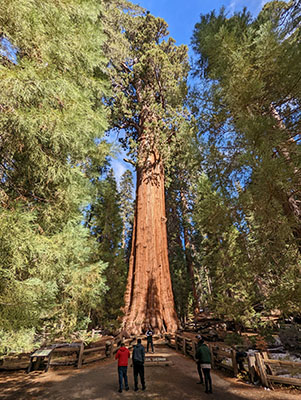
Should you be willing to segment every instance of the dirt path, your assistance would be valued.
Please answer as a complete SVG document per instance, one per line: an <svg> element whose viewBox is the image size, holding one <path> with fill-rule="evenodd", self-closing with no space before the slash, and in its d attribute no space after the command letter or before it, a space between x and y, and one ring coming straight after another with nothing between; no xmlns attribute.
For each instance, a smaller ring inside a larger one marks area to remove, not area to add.
<svg viewBox="0 0 301 400"><path fill-rule="evenodd" d="M196 384L198 377L195 364L191 359L165 347L159 350L174 363L170 366L145 366L146 386L146 391L139 390L138 392L133 392L133 377L132 368L128 367L130 390L121 394L117 392L118 387L116 362L111 360L101 362L91 367L86 367L80 370L70 369L51 371L47 373L34 372L28 375L24 373L6 374L0 374L0 399L11 400L96 400L132 399L141 400L145 399L160 400L203 400L207 399L218 400L243 400L248 399L259 400L263 399L268 400L272 399L279 400L297 400L299 397L297 393L293 394L286 390L269 391L242 383L230 378L225 378L216 372L212 373L214 394L205 394L203 385Z"/></svg>

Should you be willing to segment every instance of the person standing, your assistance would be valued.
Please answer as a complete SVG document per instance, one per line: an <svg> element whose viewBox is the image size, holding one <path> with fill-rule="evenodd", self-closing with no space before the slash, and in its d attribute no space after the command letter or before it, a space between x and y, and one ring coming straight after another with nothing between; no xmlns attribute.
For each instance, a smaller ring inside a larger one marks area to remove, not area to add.
<svg viewBox="0 0 301 400"><path fill-rule="evenodd" d="M138 375L140 375L140 379L142 387L142 391L146 389L145 383L144 372L145 349L143 345L141 343L141 339L137 339L137 345L135 345L133 351L132 355L133 365L134 379L135 389L133 390L137 391L138 389Z"/></svg>
<svg viewBox="0 0 301 400"><path fill-rule="evenodd" d="M124 382L125 390L127 391L129 390L127 373L128 361L129 357L130 359L130 353L128 349L125 346L123 342L121 342L120 347L115 356L115 359L119 360L118 361L118 367L119 387L119 392L122 393L123 385L123 380Z"/></svg>
<svg viewBox="0 0 301 400"><path fill-rule="evenodd" d="M147 352L149 352L149 345L151 345L152 353L154 353L153 340L153 334L152 329L153 328L149 327L146 333L147 339Z"/></svg>
<svg viewBox="0 0 301 400"><path fill-rule="evenodd" d="M212 393L212 382L210 373L211 367L211 356L210 351L207 345L205 344L203 339L199 339L199 345L196 352L196 356L197 360L199 360L202 371L204 376L205 382L205 393Z"/></svg>
<svg viewBox="0 0 301 400"><path fill-rule="evenodd" d="M201 361L198 359L196 359L197 369L199 376L199 382L196 383L200 384L203 384L204 382L201 366ZM196 338L198 339L197 348L197 350L199 346L200 347L202 343L201 344L202 337L199 335L197 335Z"/></svg>

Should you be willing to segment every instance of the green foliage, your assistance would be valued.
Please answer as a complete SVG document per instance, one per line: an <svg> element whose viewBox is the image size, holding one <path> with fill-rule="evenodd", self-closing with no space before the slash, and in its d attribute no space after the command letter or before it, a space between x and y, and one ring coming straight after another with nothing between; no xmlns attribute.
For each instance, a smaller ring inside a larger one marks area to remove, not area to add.
<svg viewBox="0 0 301 400"><path fill-rule="evenodd" d="M117 33L123 31L124 35L118 50L114 51L112 58L110 48L107 55L111 60L109 71L115 96L107 102L111 111L111 126L118 130L125 129L125 138L121 140L123 144L136 163L137 160L137 149L141 160L155 148L160 150L161 157L166 161L172 156L172 139L184 119L183 102L187 92L186 80L189 69L186 46L176 46L174 40L170 38L166 39L168 34L166 22L162 19L153 16L140 9L131 11L135 16L130 18L128 13L122 18L117 19L115 26ZM141 139L144 135L148 135L148 145L144 141L142 150ZM128 49L125 56L123 48Z"/></svg>
<svg viewBox="0 0 301 400"><path fill-rule="evenodd" d="M202 78L202 91L194 90L194 110L198 111L200 132L208 146L203 158L207 175L200 180L197 187L197 200L194 218L196 222L196 227L202 235L201 260L209 272L213 290L208 302L219 315L224 315L244 324L261 325L260 315L257 311L259 304L265 312L277 308L285 314L296 313L300 307L298 279L300 272L300 245L301 241L300 218L300 147L299 143L300 121L300 81L299 77L300 47L297 43L300 33L295 1L287 3L279 2L268 3L253 22L246 10L227 19L223 9L217 16L214 12L202 17L194 31L192 43L197 56L195 74Z"/></svg>
<svg viewBox="0 0 301 400"><path fill-rule="evenodd" d="M226 345L231 346L239 346L243 345L243 340L242 336L236 333L228 333L225 337L224 341Z"/></svg>
<svg viewBox="0 0 301 400"><path fill-rule="evenodd" d="M21 353L25 352L28 353L32 351L35 347L39 347L39 343L35 342L35 329L20 329L12 334L12 332L2 329L0 329L0 356L3 355L9 354L12 350L17 353Z"/></svg>
<svg viewBox="0 0 301 400"><path fill-rule="evenodd" d="M133 228L134 218L134 205L133 194L134 188L132 172L127 169L121 177L120 182L120 208L121 216L123 224L122 243L123 250L124 248L127 254L130 250L131 244L131 233ZM128 255L127 259L129 259L129 253Z"/></svg>
<svg viewBox="0 0 301 400"><path fill-rule="evenodd" d="M1 236L0 253L0 322L6 338L10 336L17 340L2 345L8 350L19 347L18 340L28 331L41 335L61 335L66 337L76 330L87 328L92 309L100 306L105 288L103 273L105 265L102 261L91 259L96 248L87 231L81 224L82 215L81 211L91 198L92 189L87 172L91 162L102 165L108 152L108 146L100 140L107 125L105 111L100 99L108 90L108 83L104 76L106 62L101 47L104 40L100 19L101 7L97 0L12 1L0 3L0 18L2 34L17 50L17 63L10 62L4 55L0 59L0 177L1 181L0 192Z"/></svg>
<svg viewBox="0 0 301 400"><path fill-rule="evenodd" d="M121 211L120 196L117 189L116 181L113 174L113 170L109 170L105 179L96 181L95 184L95 197L86 216L86 223L89 228L91 234L97 243L94 254L94 260L100 259L109 264L104 275L108 289L106 294L100 307L96 308L93 314L93 323L96 325L100 324L102 327L117 328L120 322L119 318L122 314L121 309L123 302L125 288L127 268L124 256L124 250L122 247L122 241L123 225L121 215Z"/></svg>

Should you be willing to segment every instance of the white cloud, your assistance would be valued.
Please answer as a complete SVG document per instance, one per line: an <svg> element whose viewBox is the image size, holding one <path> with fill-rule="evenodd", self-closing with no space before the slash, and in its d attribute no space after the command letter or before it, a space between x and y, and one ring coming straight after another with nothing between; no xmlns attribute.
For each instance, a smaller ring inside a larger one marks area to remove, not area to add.
<svg viewBox="0 0 301 400"><path fill-rule="evenodd" d="M125 163L115 159L112 159L112 169L113 167L115 177L118 184L119 185L121 177L126 170L127 169L125 165Z"/></svg>

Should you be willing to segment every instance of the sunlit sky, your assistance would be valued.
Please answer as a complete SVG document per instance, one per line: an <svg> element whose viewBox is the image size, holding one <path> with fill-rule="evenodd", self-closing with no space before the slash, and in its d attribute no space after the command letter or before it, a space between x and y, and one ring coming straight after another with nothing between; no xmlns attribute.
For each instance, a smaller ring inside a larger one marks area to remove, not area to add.
<svg viewBox="0 0 301 400"><path fill-rule="evenodd" d="M169 33L176 41L177 45L184 44L189 45L195 23L199 22L201 14L205 14L215 9L217 12L223 5L230 17L235 12L240 11L246 6L252 15L256 16L262 8L264 4L268 2L267 0L180 0L132 0L132 2L138 4L157 17L163 18L169 24ZM123 158L124 154L120 153L112 163L117 181L119 182L121 176L127 168L132 169L130 165L123 162ZM192 55L191 50L188 54ZM114 137L110 139L114 141Z"/></svg>
<svg viewBox="0 0 301 400"><path fill-rule="evenodd" d="M195 0L137 0L139 1L132 0L133 2L138 4L157 17L161 17L168 23L170 34L177 42L177 44L189 44L192 33L195 23L199 21L200 14L205 14L214 9L218 11L223 5L230 16L233 12L242 10L245 5L253 15L257 15L267 0Z"/></svg>

